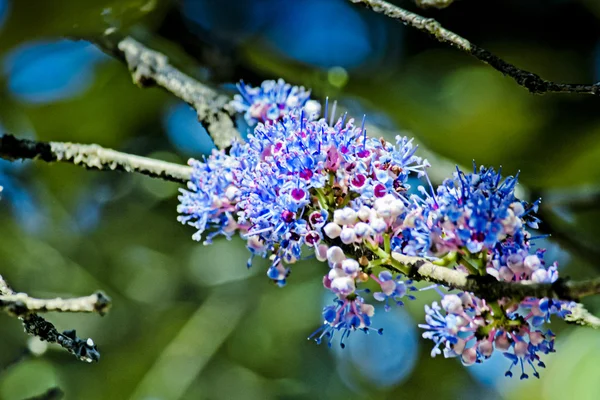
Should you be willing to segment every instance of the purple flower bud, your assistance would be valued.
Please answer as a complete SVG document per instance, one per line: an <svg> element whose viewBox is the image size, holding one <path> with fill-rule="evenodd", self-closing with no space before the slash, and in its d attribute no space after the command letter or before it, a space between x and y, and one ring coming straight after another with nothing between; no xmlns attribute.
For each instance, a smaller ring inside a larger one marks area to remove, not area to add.
<svg viewBox="0 0 600 400"><path fill-rule="evenodd" d="M291 223L295 218L295 213L292 212L288 210L284 210L281 214L282 219L286 222L289 223Z"/></svg>
<svg viewBox="0 0 600 400"><path fill-rule="evenodd" d="M294 201L298 203L300 203L306 199L307 195L306 191L300 188L293 188L291 192L291 196Z"/></svg>
<svg viewBox="0 0 600 400"><path fill-rule="evenodd" d="M327 219L328 213L324 210L320 211L315 211L310 214L308 220L310 224L314 229L318 229L322 227L325 223Z"/></svg>
<svg viewBox="0 0 600 400"><path fill-rule="evenodd" d="M305 242L308 246L313 247L318 244L321 240L321 234L317 231L312 230L308 232L305 237Z"/></svg>
<svg viewBox="0 0 600 400"><path fill-rule="evenodd" d="M375 197L380 198L386 195L387 193L387 191L384 185L380 184L377 184L374 188L374 193Z"/></svg>

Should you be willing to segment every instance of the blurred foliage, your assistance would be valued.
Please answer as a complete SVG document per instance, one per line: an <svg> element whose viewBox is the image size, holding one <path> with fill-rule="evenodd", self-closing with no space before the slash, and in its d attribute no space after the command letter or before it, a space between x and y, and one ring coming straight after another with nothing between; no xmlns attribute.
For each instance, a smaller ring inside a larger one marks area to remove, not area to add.
<svg viewBox="0 0 600 400"><path fill-rule="evenodd" d="M60 329L77 328L80 335L93 337L103 354L99 364L83 365L54 346L40 356L24 355L34 344L25 337L18 322L0 314L0 399L22 399L58 385L70 399L284 399L499 398L597 398L599 333L557 324L559 352L544 359L548 367L539 381L520 382L502 377L508 362L502 358L466 369L455 360L429 359L430 343L420 340L416 324L423 319L423 305L438 297L432 290L420 293L417 300L380 318L385 337L355 335L348 350L328 349L305 339L320 323L320 308L329 301L321 289L322 266L309 259L295 266L288 288L278 289L267 281L262 259L247 271L243 242L220 240L208 247L191 241L191 229L176 223L177 185L126 174L86 171L69 165L13 164L1 161L0 184L5 187L0 207L0 271L16 289L38 296L84 295L101 288L114 298L114 309L104 318L82 315L51 315ZM210 151L211 142L187 106L158 89L137 89L125 67L86 43L67 38L92 37L113 25L159 48L191 74L229 89L239 78L254 83L277 76L313 88L316 96L336 98L356 116L366 112L374 123L411 132L429 148L463 165L476 162L503 166L508 174L521 170L522 181L531 191L559 199L576 192L584 198L600 191L600 168L596 162L600 147L600 98L571 95L534 96L483 64L384 18L338 0L264 0L220 2L211 0L92 0L88 1L0 0L0 126L13 134L41 139L92 143L181 163ZM461 0L444 10L423 11L452 29L518 65L554 80L592 82L600 77L600 10L594 0L487 1ZM567 239L600 252L600 213L593 201L584 211L555 206L550 209ZM574 247L549 241L549 256L561 260L564 274L581 278L599 273L597 262ZM590 300L588 306L599 314L600 301Z"/></svg>

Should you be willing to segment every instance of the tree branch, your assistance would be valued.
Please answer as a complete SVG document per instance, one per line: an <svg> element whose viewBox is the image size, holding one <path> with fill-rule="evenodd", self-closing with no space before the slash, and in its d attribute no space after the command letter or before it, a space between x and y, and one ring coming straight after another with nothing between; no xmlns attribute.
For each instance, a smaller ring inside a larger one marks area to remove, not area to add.
<svg viewBox="0 0 600 400"><path fill-rule="evenodd" d="M429 8L431 7L440 9L445 8L451 5L454 1L455 0L415 0L415 2L419 7L424 8Z"/></svg>
<svg viewBox="0 0 600 400"><path fill-rule="evenodd" d="M100 355L93 340L89 338L85 340L77 337L75 330L70 330L60 333L54 325L34 312L39 311L93 312L86 309L90 307L101 315L108 310L110 299L104 295L95 294L86 298L67 300L58 299L46 300L33 299L22 293L15 293L8 285L0 274L0 308L12 316L18 317L22 322L26 333L30 334L50 343L55 343L59 345L82 361L88 362L99 361Z"/></svg>
<svg viewBox="0 0 600 400"><path fill-rule="evenodd" d="M153 177L183 183L189 180L192 168L180 165L101 148L101 146L54 142L48 143L16 138L10 135L0 136L0 157L8 159L41 159L48 162L55 161L69 162L89 168L97 168L101 170L120 170L139 173ZM500 282L490 277L471 276L455 270L435 265L423 258L411 257L396 253L391 253L394 259L409 268L408 276L416 280L426 280L457 289L472 292L489 300L504 297L520 298L529 297L548 297L569 300L600 293L600 278L593 280L577 282L567 282L559 280L553 284L527 284ZM58 305L45 303L36 303L36 311L49 311ZM76 299L69 303L66 307L75 307ZM92 311L87 304L88 312Z"/></svg>
<svg viewBox="0 0 600 400"><path fill-rule="evenodd" d="M110 299L100 291L85 297L66 299L59 298L51 299L39 299L30 297L25 293L20 293L0 295L0 309L13 316L17 317L21 317L31 313L56 312L85 313L96 313L103 315L107 312L110 307Z"/></svg>
<svg viewBox="0 0 600 400"><path fill-rule="evenodd" d="M131 37L122 37L116 29L112 28L107 30L102 37L89 40L106 53L126 63L132 75L134 82L142 87L159 86L191 105L197 112L199 122L204 126L213 140L217 148L221 149L228 148L233 140L241 138L236 128L233 116L235 112L229 103L230 99L226 96L220 94L211 88L185 74L170 64L168 58L163 54L148 48Z"/></svg>
<svg viewBox="0 0 600 400"><path fill-rule="evenodd" d="M104 148L100 146L59 142L44 142L25 139L18 139L11 135L0 135L0 157L8 160L27 159L38 159L48 162L65 162L75 164L88 169L114 170L139 173L151 177L179 183L185 183L190 179L191 167L149 158L133 155Z"/></svg>
<svg viewBox="0 0 600 400"><path fill-rule="evenodd" d="M377 12L399 21L406 25L421 31L438 41L452 46L468 54L489 65L498 71L510 77L518 84L526 88L532 93L538 94L553 93L570 93L600 95L600 83L590 84L578 84L558 83L546 80L534 73L519 68L501 59L492 53L474 44L453 32L446 29L438 22L433 19L424 17L394 5L382 0L349 0L350 2L360 4Z"/></svg>
<svg viewBox="0 0 600 400"><path fill-rule="evenodd" d="M571 314L569 314L565 317L565 321L568 323L574 324L591 327L595 329L600 329L600 318L593 315L581 304L577 304L577 306L572 310Z"/></svg>
<svg viewBox="0 0 600 400"><path fill-rule="evenodd" d="M585 296L600 294L600 278L581 281L567 281L562 278L551 284L533 283L529 284L512 282L502 282L489 275L483 276L469 275L460 271L436 265L424 258L407 256L396 252L392 252L392 258L404 266L409 268L407 276L418 281L427 281L437 283L451 288L474 293L479 297L491 300L508 297L518 300L528 297L541 298L551 298L576 301Z"/></svg>

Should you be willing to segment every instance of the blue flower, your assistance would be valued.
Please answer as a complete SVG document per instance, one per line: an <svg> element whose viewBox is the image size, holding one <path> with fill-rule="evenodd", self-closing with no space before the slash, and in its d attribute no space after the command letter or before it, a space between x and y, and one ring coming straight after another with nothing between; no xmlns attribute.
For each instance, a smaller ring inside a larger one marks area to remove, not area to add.
<svg viewBox="0 0 600 400"><path fill-rule="evenodd" d="M214 236L222 234L229 238L234 234L238 226L234 216L236 205L239 199L239 191L234 182L234 170L239 164L237 157L241 149L236 145L232 151L232 155L227 155L222 151L213 150L212 154L202 162L190 159L189 163L192 167L192 173L191 178L187 185L187 190L180 189L181 194L178 198L180 202L177 208L178 213L183 214L178 217L179 221L195 227L198 231L192 236L194 240L200 241L205 231L212 230L206 237L205 243L210 244Z"/></svg>
<svg viewBox="0 0 600 400"><path fill-rule="evenodd" d="M431 352L432 357L443 352L438 348L443 345L449 349L454 345L459 343L459 334L467 323L467 321L457 315L449 313L444 315L440 312L442 309L437 302L433 302L431 306L425 305L426 319L427 324L421 324L417 325L427 331L422 334L423 338L429 339L434 342L434 346Z"/></svg>
<svg viewBox="0 0 600 400"><path fill-rule="evenodd" d="M554 335L550 330L545 334L539 330L532 332L526 332L528 338L517 334L513 334L513 343L511 344L512 352L506 351L502 354L511 361L510 368L506 371L505 376L512 377L512 368L519 365L521 370L520 380L526 379L530 376L525 372L526 363L533 371L533 375L539 379L539 374L534 363L539 367L544 368L545 364L541 361L538 353L547 354L554 351Z"/></svg>
<svg viewBox="0 0 600 400"><path fill-rule="evenodd" d="M353 332L359 330L367 333L371 330L375 330L380 334L384 333L382 329L376 329L371 327L371 318L374 313L374 307L365 303L361 297L341 300L336 298L334 305L325 307L322 314L324 319L323 325L309 336L309 339L314 339L319 345L325 339L330 348L336 332L340 332L340 338L339 342L341 347L345 347L344 340Z"/></svg>
<svg viewBox="0 0 600 400"><path fill-rule="evenodd" d="M495 172L493 168L480 167L478 171L474 164L473 173L465 174L457 169L454 179L447 180L439 187L434 195L429 197L426 201L431 211L436 217L436 222L432 227L434 253L441 254L462 248L471 253L478 253L482 251L491 251L502 241L510 239L515 246L524 246L528 234L525 229L525 225L536 226L538 219L529 214L537 208L537 202L530 206L516 198L514 192L518 177L509 177L503 180L500 172Z"/></svg>
<svg viewBox="0 0 600 400"><path fill-rule="evenodd" d="M258 123L276 122L294 110L300 109L304 107L308 109L310 116L317 116L320 110L320 106L318 102L310 99L310 91L304 89L304 87L293 86L280 79L278 81L268 80L263 82L260 87L252 87L245 84L242 80L237 86L240 94L235 95L231 104L237 112L244 113L244 117L249 125L253 127Z"/></svg>
<svg viewBox="0 0 600 400"><path fill-rule="evenodd" d="M389 301L390 299L400 306L404 305L403 301L400 299L407 295L407 291L417 291L416 287L412 286L410 280L403 281L399 275L394 279L393 275L388 271L382 271L378 277L371 276L371 279L375 280L381 288L381 292L377 292L373 293L374 300L385 302L384 310L388 311L390 310ZM414 300L414 296L408 295L409 299Z"/></svg>

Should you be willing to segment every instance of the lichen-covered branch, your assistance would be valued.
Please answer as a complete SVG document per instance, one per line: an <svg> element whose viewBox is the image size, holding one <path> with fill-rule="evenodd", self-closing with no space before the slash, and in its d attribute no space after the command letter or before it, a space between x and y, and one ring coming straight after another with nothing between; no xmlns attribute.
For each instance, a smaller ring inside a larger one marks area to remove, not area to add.
<svg viewBox="0 0 600 400"><path fill-rule="evenodd" d="M575 308L571 310L571 314L570 314L565 317L565 321L568 323L574 324L591 327L595 329L600 329L600 318L593 315L581 304L577 304Z"/></svg>
<svg viewBox="0 0 600 400"><path fill-rule="evenodd" d="M424 258L407 256L396 252L392 252L392 258L407 269L402 272L411 278L418 281L427 281L440 284L451 288L473 293L479 297L491 300L507 297L518 300L528 297L541 298L545 297L566 300L576 300L591 295L600 294L600 278L581 281L567 281L560 279L551 284L531 283L502 282L489 275L483 276L469 275L463 272L445 267L436 265Z"/></svg>
<svg viewBox="0 0 600 400"><path fill-rule="evenodd" d="M600 83L590 84L580 84L558 83L547 80L532 72L521 69L503 60L489 51L474 44L468 40L445 28L438 22L433 19L424 17L382 0L348 0L353 3L361 4L377 12L399 21L406 25L426 33L439 42L448 44L474 57L513 79L517 83L526 88L532 93L538 94L553 93L570 93L600 95Z"/></svg>
<svg viewBox="0 0 600 400"><path fill-rule="evenodd" d="M0 295L0 309L13 316L21 317L31 313L56 312L85 313L96 313L103 315L107 312L110 306L110 300L106 295L101 292L97 292L91 295L83 297L67 299L58 298L52 299L41 299L33 298L25 293L19 293Z"/></svg>
<svg viewBox="0 0 600 400"><path fill-rule="evenodd" d="M451 5L454 1L455 0L415 0L415 2L419 7L426 8L436 8L440 9L445 8Z"/></svg>
<svg viewBox="0 0 600 400"><path fill-rule="evenodd" d="M139 173L147 176L180 183L185 183L190 179L191 168L187 166L139 156L104 148L94 144L90 145L60 142L45 142L16 138L10 134L0 136L0 157L8 160L27 159L38 159L48 162L65 162L75 164L89 169L114 170Z"/></svg>
<svg viewBox="0 0 600 400"><path fill-rule="evenodd" d="M235 125L233 117L234 111L229 104L230 100L227 96L221 94L204 84L185 74L169 63L168 58L163 54L148 48L133 38L120 36L117 30L110 29L101 37L93 40L93 43L105 52L125 62L132 74L134 82L142 87L157 85L163 88L189 104L196 110L200 122L207 130L218 149L229 148L233 140L240 137Z"/></svg>
<svg viewBox="0 0 600 400"><path fill-rule="evenodd" d="M8 285L0 274L0 308L12 316L18 317L24 326L25 332L49 343L55 343L59 345L82 361L88 362L99 361L100 355L92 339L82 339L76 336L76 330L70 330L60 333L54 325L36 313L36 311L92 312L86 310L90 306L96 313L102 314L107 311L110 304L110 299L104 295L95 294L86 298L67 300L58 299L52 300L42 300L30 298L22 293L15 293Z"/></svg>
<svg viewBox="0 0 600 400"><path fill-rule="evenodd" d="M393 252L391 257L402 266L408 268L404 272L411 278L418 281L427 281L443 285L451 288L473 293L477 296L490 301L506 297L517 300L521 300L527 297L542 298L553 298L565 300L578 300L583 297L592 295L600 294L600 278L581 281L567 281L560 279L551 284L527 284L507 282L501 282L490 276L473 276L460 271L436 265L425 259L418 257L412 257ZM569 315L565 318L567 322L600 329L600 319L587 311L579 302ZM397 272L391 265L389 268Z"/></svg>

